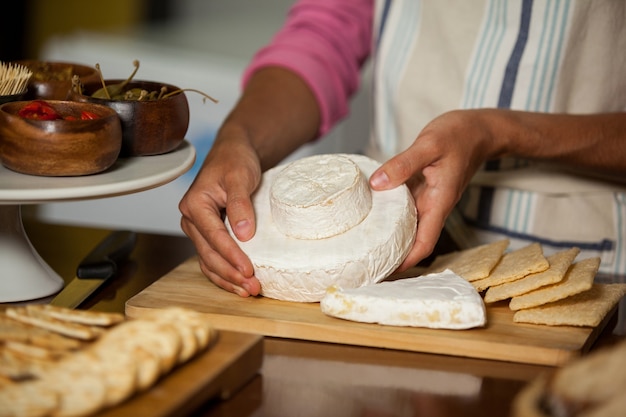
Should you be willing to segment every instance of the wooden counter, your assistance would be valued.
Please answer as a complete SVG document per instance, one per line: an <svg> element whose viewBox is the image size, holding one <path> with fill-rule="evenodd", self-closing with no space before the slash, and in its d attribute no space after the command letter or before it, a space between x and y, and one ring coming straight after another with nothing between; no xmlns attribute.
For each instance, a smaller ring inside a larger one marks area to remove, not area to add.
<svg viewBox="0 0 626 417"><path fill-rule="evenodd" d="M406 416L425 415L430 417L465 416L508 416L512 399L531 380L541 373L553 369L545 366L354 346L266 337L264 362L260 374L228 400L216 400L202 405L194 412L193 416L305 416ZM95 294L83 307L95 310L123 312L126 301L195 254L193 246L185 237L140 233L136 247L129 260L121 266L119 278ZM25 228L34 247L56 272L67 280L72 279L77 263L110 231L92 228L44 224L25 220ZM613 322L600 337L596 345L612 343L621 338L612 334Z"/></svg>

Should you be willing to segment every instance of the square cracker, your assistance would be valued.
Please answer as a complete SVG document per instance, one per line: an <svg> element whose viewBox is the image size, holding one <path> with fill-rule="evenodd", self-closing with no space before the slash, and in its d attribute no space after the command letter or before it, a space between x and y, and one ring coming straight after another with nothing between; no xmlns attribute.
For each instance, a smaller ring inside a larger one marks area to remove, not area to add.
<svg viewBox="0 0 626 417"><path fill-rule="evenodd" d="M574 247L553 254L547 257L550 266L547 270L529 275L518 280L490 287L485 294L484 301L490 303L510 298L524 294L545 286L558 283L563 279L568 269L581 250Z"/></svg>
<svg viewBox="0 0 626 417"><path fill-rule="evenodd" d="M547 325L561 325L594 327L599 325L606 316L617 304L626 293L626 284L593 284L591 289L555 302L532 308L517 311L514 315L513 322Z"/></svg>
<svg viewBox="0 0 626 417"><path fill-rule="evenodd" d="M500 261L486 278L472 282L475 288L480 292L485 290L492 286L499 285L520 279L530 274L541 272L549 269L549 263L543 254L542 246L538 243L533 243L526 246L503 255Z"/></svg>
<svg viewBox="0 0 626 417"><path fill-rule="evenodd" d="M448 268L468 281L475 281L487 277L496 264L499 262L510 242L505 239L471 248L438 256L433 263L424 274L441 272Z"/></svg>
<svg viewBox="0 0 626 417"><path fill-rule="evenodd" d="M594 257L585 259L571 265L562 281L558 283L543 287L531 292L514 297L510 300L509 307L513 310L518 310L531 308L562 299L588 290L592 287L594 279L599 267L600 261L600 257Z"/></svg>

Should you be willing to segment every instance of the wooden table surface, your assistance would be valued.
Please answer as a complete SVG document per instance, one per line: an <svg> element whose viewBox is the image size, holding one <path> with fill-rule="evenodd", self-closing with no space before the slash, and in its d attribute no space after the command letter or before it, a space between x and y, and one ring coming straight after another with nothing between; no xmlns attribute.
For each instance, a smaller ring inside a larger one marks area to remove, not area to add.
<svg viewBox="0 0 626 417"><path fill-rule="evenodd" d="M227 416L292 416L393 417L422 415L431 417L466 416L509 416L512 400L525 384L543 372L550 372L552 368L544 366L353 346L272 338L265 337L264 363L259 374L247 385L228 400L213 401L201 406L193 415L210 417ZM100 290L81 307L99 311L124 311L124 302L195 254L194 247L186 237L139 233L137 245L129 260L121 266L118 279ZM33 246L57 273L68 281L73 277L78 262L110 231L94 228L47 224L25 219L24 225ZM600 337L595 346L609 344L623 338L612 333L613 323Z"/></svg>

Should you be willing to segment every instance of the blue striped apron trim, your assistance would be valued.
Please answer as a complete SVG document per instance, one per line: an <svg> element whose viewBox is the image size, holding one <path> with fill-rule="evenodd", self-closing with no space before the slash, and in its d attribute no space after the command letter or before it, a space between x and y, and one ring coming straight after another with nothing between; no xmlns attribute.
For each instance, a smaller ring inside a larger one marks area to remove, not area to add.
<svg viewBox="0 0 626 417"><path fill-rule="evenodd" d="M521 60L528 38L530 24L533 0L524 0L522 4L521 11L520 26L513 50L507 64L501 87L498 103L498 108L510 108L512 98ZM483 224L488 224L491 217L491 210L493 202L493 189L489 188L484 188L481 193L479 202L480 208L479 213L479 222ZM485 170L499 170L499 160L486 161Z"/></svg>
<svg viewBox="0 0 626 417"><path fill-rule="evenodd" d="M564 249L574 247L584 250L595 251L599 252L612 251L615 245L613 241L609 239L604 239L597 242L561 241L557 241L545 238L541 238L534 235L530 235L491 225L479 222L465 216L462 216L467 225L487 231L492 232L515 239L525 240L531 242L537 242L543 245Z"/></svg>
<svg viewBox="0 0 626 417"><path fill-rule="evenodd" d="M504 34L507 4L507 0L491 0L489 3L487 19L485 24L485 28L478 42L478 48L467 82L469 91L466 94L462 108L476 108L484 106L484 94L487 85L491 77L491 72L494 67L493 62L497 55L497 51L501 44Z"/></svg>
<svg viewBox="0 0 626 417"><path fill-rule="evenodd" d="M377 39L376 44L378 46L382 37L387 19L391 3L391 0L385 0L383 8L381 15L381 20Z"/></svg>
<svg viewBox="0 0 626 417"><path fill-rule="evenodd" d="M396 27L385 30L391 6L391 0L386 0L383 6L377 46L381 41L384 35L387 39L395 47L386 49L386 55L376 61L375 74L385 73L383 78L376 81L374 101L378 103L378 110L376 119L374 123L380 140L381 151L386 155L393 155L398 151L397 146L398 141L396 127L394 120L393 105L390 100L395 96L395 91L405 69L409 55L410 45L414 40L415 33L418 29L421 2L416 0L396 0L394 7L401 9ZM379 104L385 100L385 105Z"/></svg>
<svg viewBox="0 0 626 417"><path fill-rule="evenodd" d="M518 34L512 53L507 64L498 102L498 108L510 108L511 102L522 56L527 42L528 38L533 0L524 0L522 4L520 28Z"/></svg>

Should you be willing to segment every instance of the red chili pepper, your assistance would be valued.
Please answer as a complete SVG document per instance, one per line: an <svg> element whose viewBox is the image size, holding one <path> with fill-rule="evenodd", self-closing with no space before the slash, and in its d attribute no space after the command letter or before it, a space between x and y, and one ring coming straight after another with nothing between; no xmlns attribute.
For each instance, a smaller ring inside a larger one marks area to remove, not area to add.
<svg viewBox="0 0 626 417"><path fill-rule="evenodd" d="M48 103L42 100L34 100L23 107L19 110L18 114L20 117L39 120L56 120L62 118Z"/></svg>
<svg viewBox="0 0 626 417"><path fill-rule="evenodd" d="M80 119L83 120L91 120L98 119L101 117L97 114L89 111L83 111L82 110Z"/></svg>

